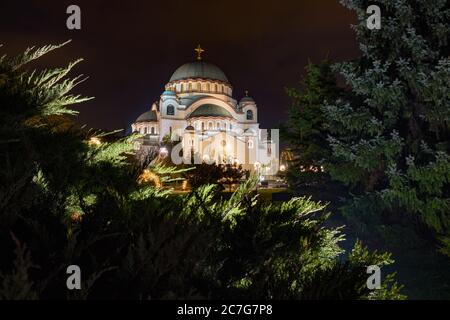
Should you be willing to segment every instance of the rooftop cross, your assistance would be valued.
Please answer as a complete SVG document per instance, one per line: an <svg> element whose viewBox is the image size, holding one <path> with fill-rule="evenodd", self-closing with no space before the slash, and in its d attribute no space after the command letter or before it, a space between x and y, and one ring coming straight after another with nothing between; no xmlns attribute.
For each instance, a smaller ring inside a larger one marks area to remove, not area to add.
<svg viewBox="0 0 450 320"><path fill-rule="evenodd" d="M202 56L201 56L204 51L205 51L202 47L201 49L200 43L197 48L196 48L193 50L197 52L197 60L201 61L202 60Z"/></svg>

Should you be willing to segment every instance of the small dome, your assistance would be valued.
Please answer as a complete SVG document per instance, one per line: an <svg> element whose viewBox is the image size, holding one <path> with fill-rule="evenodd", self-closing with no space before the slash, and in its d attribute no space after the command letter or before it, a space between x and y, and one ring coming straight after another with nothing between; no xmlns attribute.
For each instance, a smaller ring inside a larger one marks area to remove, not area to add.
<svg viewBox="0 0 450 320"><path fill-rule="evenodd" d="M136 120L136 122L154 122L158 121L157 119L157 115L156 111L153 110L145 112L139 116Z"/></svg>
<svg viewBox="0 0 450 320"><path fill-rule="evenodd" d="M222 107L216 105L210 104L203 104L189 115L189 118L196 117L228 117L232 118L232 116L229 111L228 111Z"/></svg>
<svg viewBox="0 0 450 320"><path fill-rule="evenodd" d="M229 82L226 76L222 70L213 64L202 61L194 61L196 62L187 63L181 66L175 71L171 77L169 82L180 80L183 80L191 78L196 78L212 80L216 80L228 83Z"/></svg>
<svg viewBox="0 0 450 320"><path fill-rule="evenodd" d="M163 95L176 96L176 93L174 91L170 90L167 90L163 92Z"/></svg>
<svg viewBox="0 0 450 320"><path fill-rule="evenodd" d="M240 101L241 103L244 102L254 102L254 99L253 98L249 96L247 96L243 97Z"/></svg>
<svg viewBox="0 0 450 320"><path fill-rule="evenodd" d="M190 125L186 127L185 130L186 131L195 131L194 127Z"/></svg>

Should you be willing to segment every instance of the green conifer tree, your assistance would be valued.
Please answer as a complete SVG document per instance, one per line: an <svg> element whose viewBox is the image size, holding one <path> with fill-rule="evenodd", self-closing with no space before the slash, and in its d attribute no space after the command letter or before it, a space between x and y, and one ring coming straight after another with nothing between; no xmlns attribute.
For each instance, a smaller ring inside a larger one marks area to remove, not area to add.
<svg viewBox="0 0 450 320"><path fill-rule="evenodd" d="M449 28L450 10L447 0L426 1L414 0L381 0L369 2L381 6L381 30L370 30L366 25L368 1L354 0L345 0L341 2L357 14L358 24L354 26L362 56L355 61L342 63L335 66L351 89L352 99L338 99L323 108L333 132L329 139L335 160L335 166L330 168L332 177L350 186L355 196L352 206L347 207L347 213L352 212L357 215L370 213L389 215L406 212L413 221L417 218L436 233L443 241L442 251L450 255L450 87Z"/></svg>
<svg viewBox="0 0 450 320"><path fill-rule="evenodd" d="M327 165L330 161L331 149L327 141L329 132L323 110L320 107L327 101L331 101L336 99L341 95L343 90L337 86L336 81L335 74L331 67L331 61L325 60L319 64L314 64L310 62L306 67L306 75L301 84L301 88L287 88L287 94L292 100L292 105L289 111L289 116L287 124L282 131L283 135L287 140L294 153L294 160L290 163L287 176L291 184L295 186L302 186L320 183L326 181L328 177L326 173Z"/></svg>

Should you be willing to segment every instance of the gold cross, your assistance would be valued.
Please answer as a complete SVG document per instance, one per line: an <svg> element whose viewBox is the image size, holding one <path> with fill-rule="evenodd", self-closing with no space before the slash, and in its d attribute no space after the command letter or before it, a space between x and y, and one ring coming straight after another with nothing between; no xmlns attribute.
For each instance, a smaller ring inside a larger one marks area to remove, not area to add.
<svg viewBox="0 0 450 320"><path fill-rule="evenodd" d="M198 61L202 60L201 54L202 56L202 54L205 50L201 48L200 43L197 48L193 50L197 52L197 60L200 60Z"/></svg>

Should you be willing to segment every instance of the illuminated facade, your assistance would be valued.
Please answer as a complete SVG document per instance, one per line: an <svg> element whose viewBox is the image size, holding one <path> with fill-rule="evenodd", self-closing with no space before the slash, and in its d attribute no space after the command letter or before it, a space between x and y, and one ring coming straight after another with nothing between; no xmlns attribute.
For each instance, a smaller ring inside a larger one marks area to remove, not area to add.
<svg viewBox="0 0 450 320"><path fill-rule="evenodd" d="M264 170L261 174L274 174L278 169L278 148L277 137L272 136L268 139L266 130L260 130L258 120L258 111L256 103L247 93L239 102L233 98L233 88L225 74L216 66L201 59L202 50L199 46L196 50L198 54L196 61L184 64L173 73L158 101L153 104L150 110L140 115L132 125L132 131L143 134L140 147L151 146L161 146L163 140L170 138L173 142L180 141L175 151L183 147L182 157L184 162L188 163L193 159L198 163L204 161L210 163L241 163L245 169L255 170ZM172 159L175 163L179 162L172 151Z"/></svg>

